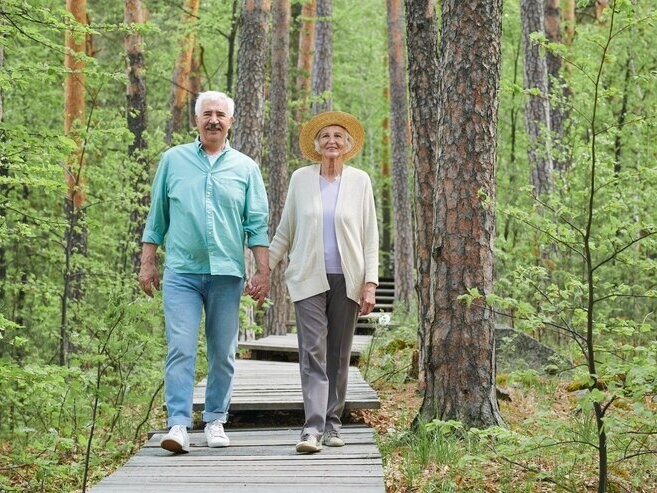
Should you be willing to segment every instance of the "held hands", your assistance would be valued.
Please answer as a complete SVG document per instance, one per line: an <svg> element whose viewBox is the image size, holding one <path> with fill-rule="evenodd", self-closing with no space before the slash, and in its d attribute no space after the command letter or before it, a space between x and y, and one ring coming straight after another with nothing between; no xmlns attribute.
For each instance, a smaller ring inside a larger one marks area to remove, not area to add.
<svg viewBox="0 0 657 493"><path fill-rule="evenodd" d="M270 280L268 271L265 273L257 271L253 276L245 285L244 294L251 296L252 299L258 302L257 307L260 308L265 301L270 288Z"/></svg>
<svg viewBox="0 0 657 493"><path fill-rule="evenodd" d="M359 314L361 316L367 315L372 312L375 305L375 298L376 284L372 283L368 283L363 287L359 303L360 307Z"/></svg>

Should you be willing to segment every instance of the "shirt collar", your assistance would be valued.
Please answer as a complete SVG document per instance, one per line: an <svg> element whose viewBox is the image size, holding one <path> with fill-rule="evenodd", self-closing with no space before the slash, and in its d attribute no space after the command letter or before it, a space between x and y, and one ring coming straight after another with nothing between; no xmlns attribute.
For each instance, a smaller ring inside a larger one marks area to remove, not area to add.
<svg viewBox="0 0 657 493"><path fill-rule="evenodd" d="M203 145L201 141L200 140L200 136L196 136L195 143L197 147L197 150L199 153L204 152ZM232 146L231 148L228 138L227 140L226 138L224 147L220 153L221 154L222 154L228 150L232 149Z"/></svg>

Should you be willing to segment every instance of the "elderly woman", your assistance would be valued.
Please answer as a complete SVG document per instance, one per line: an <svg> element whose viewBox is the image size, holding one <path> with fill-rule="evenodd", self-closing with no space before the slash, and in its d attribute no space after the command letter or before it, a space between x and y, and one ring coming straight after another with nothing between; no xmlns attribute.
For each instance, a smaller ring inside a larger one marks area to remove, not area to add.
<svg viewBox="0 0 657 493"><path fill-rule="evenodd" d="M343 446L344 442L340 435L342 412L344 408L352 342L357 317L371 312L375 303L375 292L378 281L378 229L371 181L366 172L347 166L346 162L359 152L363 144L364 134L361 124L354 116L343 112L326 112L315 116L303 126L299 138L300 148L304 157L315 163L298 169L292 174L282 217L270 246L270 266L272 270L286 255L289 261L285 275L287 287L295 307L299 352L300 371L304 402L305 422L296 450L301 453L318 452L323 446Z"/></svg>

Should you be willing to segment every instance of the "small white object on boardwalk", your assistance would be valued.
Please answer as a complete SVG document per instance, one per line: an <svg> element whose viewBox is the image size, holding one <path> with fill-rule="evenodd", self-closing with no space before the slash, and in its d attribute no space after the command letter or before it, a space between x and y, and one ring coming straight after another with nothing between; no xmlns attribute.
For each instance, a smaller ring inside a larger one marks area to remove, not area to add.
<svg viewBox="0 0 657 493"><path fill-rule="evenodd" d="M300 430L275 428L263 429L226 429L232 443L229 448L207 449L203 431L190 433L191 453L182 455L174 455L158 447L162 434L155 434L136 455L131 458L123 467L103 480L92 489L92 493L162 493L175 492L214 493L218 492L285 493L351 493L384 493L385 489L381 456L375 443L372 430L362 426L345 426L342 434L348 444L340 448L324 447L321 452L309 455L297 454L294 449Z"/></svg>
<svg viewBox="0 0 657 493"><path fill-rule="evenodd" d="M233 387L233 392L229 412L246 411L279 410L303 410L303 401L298 363L264 361L260 360L238 360L236 362L236 370ZM363 378L357 367L350 367L348 381L345 410L366 409L376 409L380 408L380 402L377 394ZM199 411L204 409L205 387L207 381L203 380L194 389L193 409Z"/></svg>

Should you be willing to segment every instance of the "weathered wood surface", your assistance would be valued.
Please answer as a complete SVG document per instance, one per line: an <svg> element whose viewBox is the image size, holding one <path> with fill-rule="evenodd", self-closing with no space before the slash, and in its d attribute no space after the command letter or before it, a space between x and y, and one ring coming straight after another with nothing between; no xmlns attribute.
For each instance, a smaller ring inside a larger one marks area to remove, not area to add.
<svg viewBox="0 0 657 493"><path fill-rule="evenodd" d="M251 360L236 360L236 370L232 397L229 412L234 413L240 411L282 410L303 410L303 402L298 363ZM380 408L380 401L376 393L363 378L359 370L354 367L350 367L349 372L345 410L366 409L376 409ZM193 409L202 412L204 405L205 387L206 381L202 380L194 389Z"/></svg>
<svg viewBox="0 0 657 493"><path fill-rule="evenodd" d="M294 447L301 430L288 428L226 429L232 444L227 448L207 449L203 431L190 432L191 450L190 454L174 455L158 447L162 434L156 434L120 469L103 480L90 491L94 493L159 493L178 492L213 493L217 492L290 493L300 492L327 493L355 492L364 493L381 493L385 492L382 461L371 429L361 426L347 426L342 430L347 446L339 448L324 447L320 453L308 455L296 454Z"/></svg>
<svg viewBox="0 0 657 493"><path fill-rule="evenodd" d="M293 333L289 333L284 335L271 335L251 341L241 341L238 348L254 351L263 351L293 353L298 353L298 343L297 334ZM365 335L355 335L352 346L352 356L359 356L368 348L373 336Z"/></svg>

